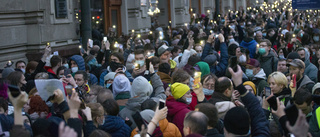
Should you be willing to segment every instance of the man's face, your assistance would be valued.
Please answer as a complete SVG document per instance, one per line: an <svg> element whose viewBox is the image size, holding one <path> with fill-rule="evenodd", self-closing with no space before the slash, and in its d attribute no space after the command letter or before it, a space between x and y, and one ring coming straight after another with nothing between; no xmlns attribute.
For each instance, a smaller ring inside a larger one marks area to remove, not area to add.
<svg viewBox="0 0 320 137"><path fill-rule="evenodd" d="M18 69L25 69L26 67L26 65L22 62L20 63L18 63L16 67Z"/></svg>
<svg viewBox="0 0 320 137"><path fill-rule="evenodd" d="M304 59L305 57L305 51L303 50L301 50L297 52L299 54L300 58L300 59Z"/></svg>
<svg viewBox="0 0 320 137"><path fill-rule="evenodd" d="M169 60L171 56L171 53L169 51L165 51L160 57L160 60L163 62L161 63L167 62L165 63L169 63Z"/></svg>
<svg viewBox="0 0 320 137"><path fill-rule="evenodd" d="M262 39L262 33L256 33L256 39L259 41L263 40Z"/></svg>
<svg viewBox="0 0 320 137"><path fill-rule="evenodd" d="M141 60L145 60L145 58L143 54L137 54L135 55L135 59L136 61Z"/></svg>
<svg viewBox="0 0 320 137"><path fill-rule="evenodd" d="M179 48L177 52L173 52L173 55L174 57L179 56L180 53L182 52L181 49L180 50Z"/></svg>
<svg viewBox="0 0 320 137"><path fill-rule="evenodd" d="M268 55L269 54L269 50L270 50L266 42L262 42L259 44L259 48L264 48L266 52L267 53L263 55Z"/></svg>
<svg viewBox="0 0 320 137"><path fill-rule="evenodd" d="M302 111L305 115L309 114L312 110L312 108L310 104L309 107L305 101L303 104L299 105L295 103L295 104L297 107L297 108L302 110Z"/></svg>
<svg viewBox="0 0 320 137"><path fill-rule="evenodd" d="M195 49L197 53L202 53L202 47L200 46L196 46Z"/></svg>
<svg viewBox="0 0 320 137"><path fill-rule="evenodd" d="M74 78L77 85L80 86L85 86L83 85L87 83L87 81L84 81L83 76L82 74L75 74Z"/></svg>
<svg viewBox="0 0 320 137"><path fill-rule="evenodd" d="M296 80L299 81L300 79L301 77L302 79L303 70L301 70L297 67L291 66L289 66L289 72L291 77L294 73L296 76Z"/></svg>
<svg viewBox="0 0 320 137"><path fill-rule="evenodd" d="M287 72L287 70L286 61L284 60L282 61L280 61L278 62L277 71L279 71L283 73Z"/></svg>
<svg viewBox="0 0 320 137"><path fill-rule="evenodd" d="M71 68L76 67L78 67L77 63L75 61L71 60Z"/></svg>
<svg viewBox="0 0 320 137"><path fill-rule="evenodd" d="M111 56L110 59L112 61L117 63L121 63L119 59L115 56Z"/></svg>
<svg viewBox="0 0 320 137"><path fill-rule="evenodd" d="M212 79L207 80L207 79L204 80L203 87L204 88L211 90L214 90L215 83L214 79L210 78Z"/></svg>
<svg viewBox="0 0 320 137"><path fill-rule="evenodd" d="M236 47L236 57L238 57L239 58L242 54L239 46L237 49Z"/></svg>

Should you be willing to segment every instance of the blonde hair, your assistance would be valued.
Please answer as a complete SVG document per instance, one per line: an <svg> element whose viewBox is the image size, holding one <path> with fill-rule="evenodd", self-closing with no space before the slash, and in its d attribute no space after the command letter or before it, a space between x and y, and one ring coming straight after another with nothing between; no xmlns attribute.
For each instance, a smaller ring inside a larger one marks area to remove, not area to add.
<svg viewBox="0 0 320 137"><path fill-rule="evenodd" d="M276 72L274 72L270 74L267 81L268 81L269 84L270 78L273 78L276 84L279 85L284 85L282 86L287 87L288 85L288 81L285 75L282 73L278 71Z"/></svg>

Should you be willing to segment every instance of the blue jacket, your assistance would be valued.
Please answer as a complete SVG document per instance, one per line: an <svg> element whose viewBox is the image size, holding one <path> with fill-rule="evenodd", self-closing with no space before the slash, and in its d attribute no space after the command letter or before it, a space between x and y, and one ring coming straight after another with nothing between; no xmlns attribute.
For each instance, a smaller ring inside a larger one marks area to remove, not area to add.
<svg viewBox="0 0 320 137"><path fill-rule="evenodd" d="M210 66L210 72L214 74L219 77L220 77L224 76L226 69L228 65L228 49L226 43L220 43L220 57L221 55L218 65L214 65ZM208 42L204 47L203 52L201 58L203 61L205 57L209 55L211 48L211 46Z"/></svg>
<svg viewBox="0 0 320 137"><path fill-rule="evenodd" d="M85 63L83 57L79 55L73 55L70 59L74 61L75 61L78 66L78 70L82 70L85 71Z"/></svg>
<svg viewBox="0 0 320 137"><path fill-rule="evenodd" d="M114 137L130 137L132 129L126 124L125 123L123 119L117 116L107 115L105 117L105 123L101 126L99 126L99 130L100 129L110 134Z"/></svg>
<svg viewBox="0 0 320 137"><path fill-rule="evenodd" d="M261 137L268 137L270 136L269 125L268 121L265 115L264 111L260 105L260 103L256 97L250 92L249 93L242 97L240 98L247 109L247 110L250 116L251 122L251 133L252 137L258 136ZM246 91L246 89L242 84L235 88L241 93L245 93Z"/></svg>
<svg viewBox="0 0 320 137"><path fill-rule="evenodd" d="M242 47L248 49L249 51L250 58L254 58L256 53L256 47L258 43L253 39L251 38L246 38L240 43L240 47Z"/></svg>

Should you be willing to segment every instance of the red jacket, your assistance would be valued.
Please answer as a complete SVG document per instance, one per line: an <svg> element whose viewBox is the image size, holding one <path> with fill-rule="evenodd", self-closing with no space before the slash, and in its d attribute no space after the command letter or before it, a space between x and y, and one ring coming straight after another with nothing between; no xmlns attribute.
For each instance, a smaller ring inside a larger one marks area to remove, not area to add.
<svg viewBox="0 0 320 137"><path fill-rule="evenodd" d="M168 106L168 113L167 117L168 121L174 123L179 129L179 130L183 137L183 125L184 119L186 114L191 111L188 106L187 104L180 102L176 101L173 97L168 97L166 103L167 108Z"/></svg>

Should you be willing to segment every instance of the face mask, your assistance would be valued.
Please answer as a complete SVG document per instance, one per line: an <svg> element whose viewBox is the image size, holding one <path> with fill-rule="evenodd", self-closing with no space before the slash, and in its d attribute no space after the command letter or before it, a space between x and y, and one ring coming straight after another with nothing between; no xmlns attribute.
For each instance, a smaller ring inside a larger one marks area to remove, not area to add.
<svg viewBox="0 0 320 137"><path fill-rule="evenodd" d="M63 66L66 66L64 67L69 68L69 65L67 64L63 64Z"/></svg>
<svg viewBox="0 0 320 137"><path fill-rule="evenodd" d="M91 60L87 63L90 65L97 66L98 64L98 63L95 58Z"/></svg>
<svg viewBox="0 0 320 137"><path fill-rule="evenodd" d="M279 55L279 58L285 58L284 55Z"/></svg>
<svg viewBox="0 0 320 137"><path fill-rule="evenodd" d="M246 61L246 56L245 55L241 55L239 58L239 63L245 63Z"/></svg>
<svg viewBox="0 0 320 137"><path fill-rule="evenodd" d="M259 54L263 55L267 53L266 52L265 48L259 48Z"/></svg>
<svg viewBox="0 0 320 137"><path fill-rule="evenodd" d="M75 73L78 71L78 67L72 67L71 70L74 74Z"/></svg>
<svg viewBox="0 0 320 137"><path fill-rule="evenodd" d="M23 73L24 75L25 73L25 69L21 69L21 70Z"/></svg>
<svg viewBox="0 0 320 137"><path fill-rule="evenodd" d="M144 66L144 62L145 64L144 60L138 60L134 62L140 65L140 67Z"/></svg>
<svg viewBox="0 0 320 137"><path fill-rule="evenodd" d="M159 70L154 70L155 73L159 72L157 71Z"/></svg>
<svg viewBox="0 0 320 137"><path fill-rule="evenodd" d="M244 74L248 75L246 76L250 78L254 77L253 70L251 69L246 69L246 73Z"/></svg>
<svg viewBox="0 0 320 137"><path fill-rule="evenodd" d="M106 88L109 88L110 87L112 83L107 83L106 86Z"/></svg>
<svg viewBox="0 0 320 137"><path fill-rule="evenodd" d="M229 27L232 29L235 30L235 25L233 25Z"/></svg>
<svg viewBox="0 0 320 137"><path fill-rule="evenodd" d="M229 39L229 42L234 42L236 40L232 39Z"/></svg>
<svg viewBox="0 0 320 137"><path fill-rule="evenodd" d="M317 53L313 52L313 56L314 55Z"/></svg>
<svg viewBox="0 0 320 137"><path fill-rule="evenodd" d="M59 78L61 78L65 75L59 75Z"/></svg>
<svg viewBox="0 0 320 137"><path fill-rule="evenodd" d="M303 37L303 33L300 33L301 39Z"/></svg>
<svg viewBox="0 0 320 137"><path fill-rule="evenodd" d="M179 55L180 57L184 54L180 53L179 53L178 57Z"/></svg>
<svg viewBox="0 0 320 137"><path fill-rule="evenodd" d="M191 104L192 100L192 97L188 98L186 98L186 101L188 105Z"/></svg>
<svg viewBox="0 0 320 137"><path fill-rule="evenodd" d="M112 72L115 72L118 68L123 67L123 65L119 63L112 61L110 63L110 68Z"/></svg>
<svg viewBox="0 0 320 137"><path fill-rule="evenodd" d="M266 33L262 33L263 37L266 37Z"/></svg>
<svg viewBox="0 0 320 137"><path fill-rule="evenodd" d="M319 40L319 36L313 36L313 40L316 42L320 41Z"/></svg>
<svg viewBox="0 0 320 137"><path fill-rule="evenodd" d="M154 53L151 53L146 56L148 57L153 57L154 55Z"/></svg>
<svg viewBox="0 0 320 137"><path fill-rule="evenodd" d="M105 119L104 117L103 123L100 124L100 126L101 126L105 124Z"/></svg>
<svg viewBox="0 0 320 137"><path fill-rule="evenodd" d="M205 88L203 88L204 95L212 95L214 91L215 90L210 90Z"/></svg>
<svg viewBox="0 0 320 137"><path fill-rule="evenodd" d="M202 56L202 53L197 53L197 56L200 57Z"/></svg>

